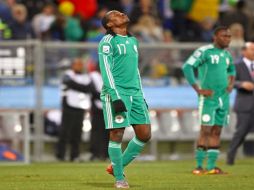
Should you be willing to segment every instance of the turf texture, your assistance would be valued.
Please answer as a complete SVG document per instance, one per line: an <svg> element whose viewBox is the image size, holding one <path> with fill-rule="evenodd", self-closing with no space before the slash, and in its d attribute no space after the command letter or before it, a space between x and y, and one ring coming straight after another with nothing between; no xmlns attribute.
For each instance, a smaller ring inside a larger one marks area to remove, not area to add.
<svg viewBox="0 0 254 190"><path fill-rule="evenodd" d="M239 190L254 190L254 158L237 160L235 166L228 166L224 164L224 161L220 161L218 165L229 174L225 175L208 175L196 176L190 173L194 166L194 160L188 160L153 162L142 162L138 161L133 163L124 170L131 189L150 190ZM98 189L102 190L113 189L114 180L112 176L108 175L105 171L105 169L108 164L107 162L85 162L83 163L33 163L29 165L12 165L0 164L0 190L89 190Z"/></svg>

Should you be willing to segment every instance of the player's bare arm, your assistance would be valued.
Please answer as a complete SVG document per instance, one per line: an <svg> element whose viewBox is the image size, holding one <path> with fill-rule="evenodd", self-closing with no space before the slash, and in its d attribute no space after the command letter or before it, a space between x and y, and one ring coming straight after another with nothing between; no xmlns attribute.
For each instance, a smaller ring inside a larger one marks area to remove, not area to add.
<svg viewBox="0 0 254 190"><path fill-rule="evenodd" d="M228 81L229 79L229 85L228 83L227 91L230 93L232 90L234 86L235 76L229 76Z"/></svg>

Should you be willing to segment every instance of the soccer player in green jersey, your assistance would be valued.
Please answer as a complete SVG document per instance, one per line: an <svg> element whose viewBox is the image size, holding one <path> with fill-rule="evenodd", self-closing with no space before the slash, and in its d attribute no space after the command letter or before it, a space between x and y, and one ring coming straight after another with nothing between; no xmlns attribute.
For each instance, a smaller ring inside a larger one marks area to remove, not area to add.
<svg viewBox="0 0 254 190"><path fill-rule="evenodd" d="M151 137L151 129L148 108L143 95L140 76L138 68L138 60L139 56L138 51L138 43L137 39L129 34L127 30L129 19L126 14L114 10L107 13L102 20L102 24L106 30L106 34L100 42L98 47L99 61L100 68L103 80L103 88L101 94L101 98L103 105L103 110L106 129L110 130L110 139L108 147L108 151L111 163L107 169L107 172L116 178L115 188L130 188L124 176L123 169L136 157L137 157ZM130 126L134 128L135 135L128 145L124 152L122 154L121 144L125 128Z"/></svg>
<svg viewBox="0 0 254 190"><path fill-rule="evenodd" d="M229 119L229 94L232 90L235 76L235 68L233 63L231 54L226 50L230 42L231 38L230 30L227 27L221 26L214 29L213 44L208 45L198 48L187 60L183 66L183 71L186 78L189 83L198 94L199 102L199 112L201 128L197 143L197 147L195 153L195 158L198 166L193 170L193 174L220 174L225 173L215 165L219 154L221 128L226 125ZM197 83L194 73L195 68L198 70L198 77L199 83ZM203 167L203 162L207 156L207 164L205 171Z"/></svg>

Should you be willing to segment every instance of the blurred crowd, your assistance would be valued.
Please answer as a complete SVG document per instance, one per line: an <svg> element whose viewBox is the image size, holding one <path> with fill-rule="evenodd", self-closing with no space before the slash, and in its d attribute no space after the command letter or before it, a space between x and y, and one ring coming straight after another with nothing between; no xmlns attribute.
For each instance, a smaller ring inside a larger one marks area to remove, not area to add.
<svg viewBox="0 0 254 190"><path fill-rule="evenodd" d="M138 37L141 42L164 42L169 43L174 41L189 42L187 41L202 42L210 42L212 37L212 31L217 25L221 24L230 26L233 35L232 42L233 45L240 46L247 40L249 41L254 39L253 24L254 15L252 10L254 2L250 0L153 0L87 0L83 1L75 0L42 0L38 1L32 0L0 0L0 40L12 40L37 39L55 41L79 41L98 42L101 38L104 32L100 21L106 12L113 9L125 12L131 18L130 31Z"/></svg>

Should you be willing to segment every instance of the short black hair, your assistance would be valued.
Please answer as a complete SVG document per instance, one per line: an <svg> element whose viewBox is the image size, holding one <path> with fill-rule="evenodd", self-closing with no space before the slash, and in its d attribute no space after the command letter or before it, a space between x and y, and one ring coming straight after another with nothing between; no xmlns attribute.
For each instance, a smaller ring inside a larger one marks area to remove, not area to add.
<svg viewBox="0 0 254 190"><path fill-rule="evenodd" d="M227 30L230 28L227 26L219 26L215 28L213 34L216 35L221 31L223 30Z"/></svg>

